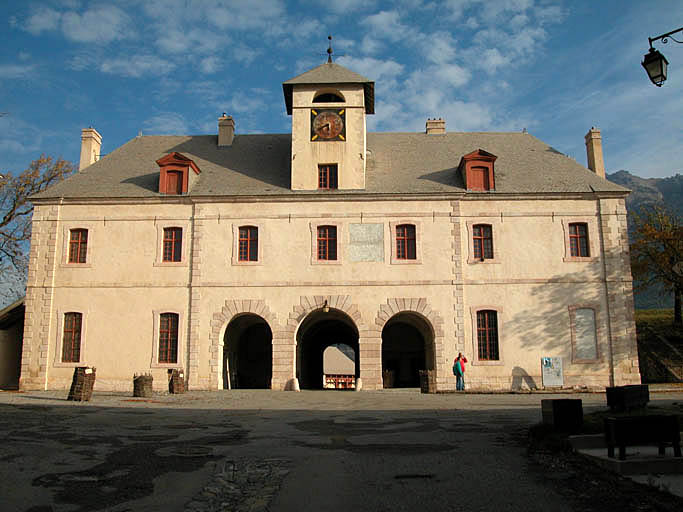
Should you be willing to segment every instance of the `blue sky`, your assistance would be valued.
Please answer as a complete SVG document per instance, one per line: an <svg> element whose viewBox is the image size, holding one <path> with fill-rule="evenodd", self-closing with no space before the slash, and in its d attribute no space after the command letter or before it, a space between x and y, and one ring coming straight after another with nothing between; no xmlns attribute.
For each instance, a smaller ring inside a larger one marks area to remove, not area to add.
<svg viewBox="0 0 683 512"><path fill-rule="evenodd" d="M22 170L43 152L78 162L81 127L93 126L103 135L103 153L107 153L139 134L214 134L222 111L235 116L237 133L287 133L292 120L285 113L281 82L326 61L327 35L332 33L337 62L376 81L376 115L368 117L370 131L422 131L427 117L445 117L448 131L527 131L585 165L584 135L592 125L601 128L607 172L625 169L644 177L664 177L683 171L683 45L654 43L669 58L670 77L662 88L653 87L639 63L648 48L648 38L683 26L683 4L680 0L642 1L516 0L401 0L390 2L370 0L236 0L219 2L183 0L59 1L5 0L0 7L4 43L0 47L0 112L9 112L0 119L0 172Z"/></svg>

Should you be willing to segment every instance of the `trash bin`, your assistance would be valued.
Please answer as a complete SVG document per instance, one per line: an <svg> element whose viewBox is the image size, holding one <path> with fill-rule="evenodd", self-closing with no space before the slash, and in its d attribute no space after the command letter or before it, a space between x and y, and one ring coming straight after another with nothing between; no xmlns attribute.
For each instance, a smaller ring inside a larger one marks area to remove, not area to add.
<svg viewBox="0 0 683 512"><path fill-rule="evenodd" d="M144 397L148 398L152 396L153 392L153 376L150 374L142 374L140 375L134 374L134 383L133 397Z"/></svg>
<svg viewBox="0 0 683 512"><path fill-rule="evenodd" d="M436 375L434 370L420 370L419 374L420 376L420 385L422 393L436 393Z"/></svg>
<svg viewBox="0 0 683 512"><path fill-rule="evenodd" d="M74 371L72 382L68 397L68 400L77 401L88 401L91 399L96 375L96 369L89 367L76 367Z"/></svg>
<svg viewBox="0 0 683 512"><path fill-rule="evenodd" d="M170 374L169 383L169 393L174 394L181 394L185 392L184 370L180 369L172 369L174 370L169 370Z"/></svg>

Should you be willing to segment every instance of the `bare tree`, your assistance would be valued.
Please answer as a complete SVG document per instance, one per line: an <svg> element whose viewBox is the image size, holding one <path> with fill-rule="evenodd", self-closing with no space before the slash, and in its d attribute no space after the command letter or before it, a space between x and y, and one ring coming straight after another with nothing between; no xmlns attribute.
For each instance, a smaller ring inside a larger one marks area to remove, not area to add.
<svg viewBox="0 0 683 512"><path fill-rule="evenodd" d="M55 161L52 157L41 155L41 157L33 161L28 168L16 176L9 173L0 174L0 282L4 283L2 294L15 298L23 293L28 267L28 254L33 206L29 198L70 175L74 170L73 164L60 158Z"/></svg>

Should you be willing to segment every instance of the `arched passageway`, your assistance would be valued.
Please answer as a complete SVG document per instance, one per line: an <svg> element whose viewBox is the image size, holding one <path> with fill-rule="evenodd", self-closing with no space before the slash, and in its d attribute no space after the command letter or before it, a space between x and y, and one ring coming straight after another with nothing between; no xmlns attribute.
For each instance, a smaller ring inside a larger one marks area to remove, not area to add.
<svg viewBox="0 0 683 512"><path fill-rule="evenodd" d="M260 316L253 314L244 314L235 317L227 326L224 337L223 356L223 389L270 389L272 373L272 332L267 322Z"/></svg>
<svg viewBox="0 0 683 512"><path fill-rule="evenodd" d="M382 372L383 384L385 388L391 388L420 387L419 370L433 370L435 365L434 354L434 336L432 327L427 320L417 313L409 312L402 312L393 316L385 325L382 332Z"/></svg>
<svg viewBox="0 0 683 512"><path fill-rule="evenodd" d="M297 375L301 389L323 389L324 385L324 356L325 349L333 345L347 345L353 353L354 369L354 378L360 374L359 358L358 331L352 319L342 311L331 309L327 312L321 309L312 312L307 316L300 326L297 333Z"/></svg>

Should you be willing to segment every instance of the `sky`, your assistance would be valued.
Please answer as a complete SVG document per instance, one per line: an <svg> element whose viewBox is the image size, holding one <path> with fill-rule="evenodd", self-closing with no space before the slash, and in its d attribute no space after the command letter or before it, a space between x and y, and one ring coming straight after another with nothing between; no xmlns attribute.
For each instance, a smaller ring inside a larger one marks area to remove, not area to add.
<svg viewBox="0 0 683 512"><path fill-rule="evenodd" d="M375 81L375 114L367 117L369 131L424 131L427 117L444 117L448 131L527 131L586 166L584 135L593 125L601 130L607 173L624 169L643 177L664 177L683 172L683 45L653 43L669 59L669 78L661 89L652 85L640 63L649 46L647 39L683 26L683 3L679 0L440 0L247 0L242 1L156 0L85 1L73 0L5 0L1 2L0 89L0 133L0 172L20 172L42 153L79 163L81 129L92 125L103 136L103 155L140 134L216 134L218 118L224 111L235 118L237 133L290 133L292 119L286 115L281 83L326 61L327 35L333 35L334 61Z"/></svg>

